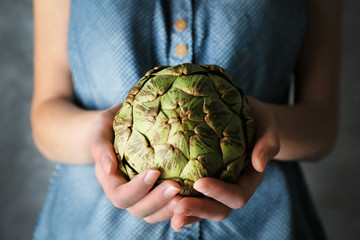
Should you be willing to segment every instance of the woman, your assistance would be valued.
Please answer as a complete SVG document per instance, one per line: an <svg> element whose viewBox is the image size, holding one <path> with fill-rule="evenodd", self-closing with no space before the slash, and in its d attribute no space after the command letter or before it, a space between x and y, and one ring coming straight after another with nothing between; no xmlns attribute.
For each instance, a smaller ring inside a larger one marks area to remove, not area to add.
<svg viewBox="0 0 360 240"><path fill-rule="evenodd" d="M35 79L31 118L35 142L41 152L49 159L60 163L56 169L45 205L40 215L35 233L35 239L136 239L151 235L153 239L221 239L225 238L254 239L324 239L324 233L313 209L297 161L318 161L333 148L337 132L341 2L334 0L324 2L320 0L236 1L97 1L54 1L34 0L35 38ZM129 182L118 171L113 147L112 120L121 103L128 91L145 72L157 65L175 65L184 62L219 65L227 70L234 81L248 95L257 130L256 142L252 155L252 165L241 175L236 184L229 184L210 178L199 179L193 186L209 198L183 198L177 195L181 187L173 181L166 181L150 191L160 173L155 169L146 170ZM288 105L291 73L295 80L295 103Z"/></svg>

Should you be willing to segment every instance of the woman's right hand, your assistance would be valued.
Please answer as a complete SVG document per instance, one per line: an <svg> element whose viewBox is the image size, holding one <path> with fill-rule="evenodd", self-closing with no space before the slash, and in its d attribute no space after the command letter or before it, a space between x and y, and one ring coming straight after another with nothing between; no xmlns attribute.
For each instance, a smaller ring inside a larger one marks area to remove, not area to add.
<svg viewBox="0 0 360 240"><path fill-rule="evenodd" d="M149 223L154 223L170 219L173 215L173 209L181 198L176 194L180 191L180 187L175 181L165 181L155 188L152 189L156 181L160 175L160 171L156 169L149 169L140 173L128 182L122 172L118 170L117 162L113 146L114 139L112 126L114 117L121 105L116 105L111 108L101 112L95 119L92 127L91 148L91 154L95 160L95 170L98 181L102 186L105 193L114 206L122 209L126 209L133 215L137 217L142 218Z"/></svg>

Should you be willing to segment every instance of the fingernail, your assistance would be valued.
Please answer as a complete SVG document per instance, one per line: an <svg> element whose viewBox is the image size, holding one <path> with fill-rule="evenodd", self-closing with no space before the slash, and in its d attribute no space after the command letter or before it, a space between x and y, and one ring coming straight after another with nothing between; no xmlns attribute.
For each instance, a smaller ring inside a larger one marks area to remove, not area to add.
<svg viewBox="0 0 360 240"><path fill-rule="evenodd" d="M186 224L188 225L184 225L184 227L191 227L193 225L191 224Z"/></svg>
<svg viewBox="0 0 360 240"><path fill-rule="evenodd" d="M165 198L169 198L174 196L181 190L175 187L171 186L167 188L164 192L164 196Z"/></svg>
<svg viewBox="0 0 360 240"><path fill-rule="evenodd" d="M204 194L205 195L211 194L210 193L210 186L206 184L199 182L195 182L193 186L195 190L196 190Z"/></svg>
<svg viewBox="0 0 360 240"><path fill-rule="evenodd" d="M144 182L146 185L150 185L154 184L154 183L159 176L160 174L160 172L156 170L150 170L146 175L144 178Z"/></svg>
<svg viewBox="0 0 360 240"><path fill-rule="evenodd" d="M181 229L184 225L184 223L181 223L181 224L174 226L178 229L176 229L177 232L181 230Z"/></svg>
<svg viewBox="0 0 360 240"><path fill-rule="evenodd" d="M112 164L112 161L110 157L106 155L102 158L102 163L103 167L107 174L108 176L110 173L111 168Z"/></svg>

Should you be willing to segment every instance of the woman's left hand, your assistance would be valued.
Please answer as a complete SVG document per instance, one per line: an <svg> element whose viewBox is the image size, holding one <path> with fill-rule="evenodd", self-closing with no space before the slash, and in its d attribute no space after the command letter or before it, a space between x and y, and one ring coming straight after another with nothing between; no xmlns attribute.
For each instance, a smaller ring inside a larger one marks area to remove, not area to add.
<svg viewBox="0 0 360 240"><path fill-rule="evenodd" d="M171 226L175 231L179 231L183 227L199 221L203 219L208 219L214 221L221 221L227 218L232 209L237 209L243 207L249 200L263 180L264 176L264 171L267 163L276 156L280 148L280 144L276 120L273 114L258 100L248 97L249 102L255 123L256 131L256 140L251 158L251 164L244 170L235 184L230 184L214 178L202 178L195 182L194 187L196 190L204 194L208 198L199 198L187 197L183 198L179 201L174 209L174 214L171 220Z"/></svg>

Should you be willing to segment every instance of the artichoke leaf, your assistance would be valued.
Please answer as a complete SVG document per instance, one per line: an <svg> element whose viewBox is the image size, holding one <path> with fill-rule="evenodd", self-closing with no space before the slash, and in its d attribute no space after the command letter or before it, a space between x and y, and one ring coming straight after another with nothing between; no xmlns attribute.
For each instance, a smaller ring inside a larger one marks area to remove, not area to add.
<svg viewBox="0 0 360 240"><path fill-rule="evenodd" d="M167 93L159 97L161 102L161 107L163 111L168 110L173 110L177 109L178 105L178 104L175 98L174 99L170 93L170 92L174 90L172 89L173 88L169 89Z"/></svg>
<svg viewBox="0 0 360 240"><path fill-rule="evenodd" d="M148 130L144 133L152 146L153 145L165 144L167 141L171 127L168 123L168 119L166 115L160 110L158 115L154 118L155 120L155 124L148 127Z"/></svg>
<svg viewBox="0 0 360 240"><path fill-rule="evenodd" d="M209 145L212 145L215 149L218 145L219 138L216 133L207 123L203 122L203 123L198 124L194 129L195 134L199 136L206 141L209 142Z"/></svg>
<svg viewBox="0 0 360 240"><path fill-rule="evenodd" d="M224 137L223 136L223 132L225 128L228 124L231 119L231 116L227 115L215 115L207 114L204 119L205 119L206 122L218 136L220 138Z"/></svg>
<svg viewBox="0 0 360 240"><path fill-rule="evenodd" d="M223 157L223 161L225 166L229 164L229 162L233 161L234 159L239 157L245 154L246 152L246 142L244 141L240 141L236 139L233 139L225 137L220 140L220 146Z"/></svg>
<svg viewBox="0 0 360 240"><path fill-rule="evenodd" d="M194 135L194 133L190 131L188 131L182 132L180 131L178 132L169 138L168 143L169 144L173 145L176 148L180 150L187 159L191 158L190 157L189 150L189 141L190 137Z"/></svg>
<svg viewBox="0 0 360 240"><path fill-rule="evenodd" d="M163 124L168 123L169 119L162 110L159 110L159 112L157 116L156 117L156 124Z"/></svg>
<svg viewBox="0 0 360 240"><path fill-rule="evenodd" d="M252 149L253 147L253 140L255 136L255 124L251 114L249 105L244 105L243 108L243 114L245 121L246 133L248 145L248 149ZM245 96L245 100L247 103L247 100Z"/></svg>
<svg viewBox="0 0 360 240"><path fill-rule="evenodd" d="M238 178L243 169L244 169L246 161L246 156L242 156L236 159L228 165L227 166L225 170L221 173L220 178L222 180L229 183L235 183Z"/></svg>
<svg viewBox="0 0 360 240"><path fill-rule="evenodd" d="M137 104L133 106L133 116L134 126L136 126L136 129L142 133L144 133L148 131L155 123L156 122L156 118L154 117L158 116L160 101L159 99L154 100L156 101L141 103L143 104Z"/></svg>
<svg viewBox="0 0 360 240"><path fill-rule="evenodd" d="M197 65L189 63L185 63L180 65L181 66L181 70L183 74L187 75L192 74L196 74L207 73L207 69L202 66Z"/></svg>
<svg viewBox="0 0 360 240"><path fill-rule="evenodd" d="M114 128L123 128L132 126L133 122L132 113L132 107L130 104L126 103L124 103L118 112L119 113L115 116L114 123Z"/></svg>
<svg viewBox="0 0 360 240"><path fill-rule="evenodd" d="M219 115L232 115L232 112L226 104L218 98L204 97L204 104L203 109L204 113L214 114Z"/></svg>
<svg viewBox="0 0 360 240"><path fill-rule="evenodd" d="M188 119L186 119L182 121L184 125L185 123L187 127L188 132L189 131L194 131L195 127L201 123L202 122L196 121L192 121Z"/></svg>
<svg viewBox="0 0 360 240"><path fill-rule="evenodd" d="M225 165L226 165L235 158L237 158L242 155L246 154L247 145L247 141L245 137L246 132L244 132L242 120L241 119L238 115L234 114L233 117L225 129L224 128L223 134L225 137L220 140L220 146L223 156L223 160Z"/></svg>
<svg viewBox="0 0 360 240"><path fill-rule="evenodd" d="M132 132L126 145L125 152L125 156L127 160L132 159L141 151L149 146L149 145L148 141L145 136L135 129L132 129Z"/></svg>
<svg viewBox="0 0 360 240"><path fill-rule="evenodd" d="M157 116L160 108L160 100L161 99L157 98L153 101L146 102L140 103L134 103L133 109L134 113L134 114L143 115Z"/></svg>
<svg viewBox="0 0 360 240"><path fill-rule="evenodd" d="M159 71L153 72L152 75L157 76L157 75L164 76L181 76L183 73L182 69L180 68L168 66L164 66L164 68L160 68Z"/></svg>
<svg viewBox="0 0 360 240"><path fill-rule="evenodd" d="M208 154L200 155L195 159L191 159L183 170L180 175L180 178L195 181L201 178L210 176L214 177L218 177L223 169L223 165L221 159L221 155L218 153L210 153Z"/></svg>
<svg viewBox="0 0 360 240"><path fill-rule="evenodd" d="M221 139L223 132L223 131L230 121L232 119L233 113L221 100L214 98L204 98L204 105L203 110L206 114L205 118L204 118L206 122L217 134Z"/></svg>
<svg viewBox="0 0 360 240"><path fill-rule="evenodd" d="M146 76L142 77L131 89L130 88L129 95L133 95L133 96L137 94L145 83L147 82L148 78L148 76Z"/></svg>
<svg viewBox="0 0 360 240"><path fill-rule="evenodd" d="M179 77L174 81L173 86L192 96L203 96L214 97L218 97L218 95L213 86L209 80L206 74L197 74L195 75L190 75Z"/></svg>
<svg viewBox="0 0 360 240"><path fill-rule="evenodd" d="M190 159L197 159L198 154L199 155L202 155L210 153L217 151L218 146L215 146L219 144L215 142L211 139L206 139L198 135L193 135L195 136L191 136L189 142L189 151Z"/></svg>
<svg viewBox="0 0 360 240"><path fill-rule="evenodd" d="M211 153L207 154L201 155L198 156L198 160L207 170L207 172L208 176L217 177L219 176L223 168L222 158L220 153Z"/></svg>
<svg viewBox="0 0 360 240"><path fill-rule="evenodd" d="M170 138L179 132L183 132L185 129L184 130L184 125L179 122L175 122L170 125L171 126L170 130L169 137Z"/></svg>
<svg viewBox="0 0 360 240"><path fill-rule="evenodd" d="M188 161L180 150L172 147L170 144L165 144L163 145L159 145L153 146L155 154L154 163L155 163L155 167L160 170L161 173L160 178L163 179L168 179L175 178L179 177L180 174L183 168L184 168Z"/></svg>
<svg viewBox="0 0 360 240"><path fill-rule="evenodd" d="M127 158L126 157L127 162L131 168L135 170L138 174L139 173L149 168L155 168L156 166L156 164L154 160L154 149L151 147L145 147L147 148L143 148L142 150L131 156L131 158L126 156Z"/></svg>
<svg viewBox="0 0 360 240"><path fill-rule="evenodd" d="M167 143L169 135L170 129L170 125L165 123L156 123L150 130L146 132L146 134L147 138L152 146L157 145L163 144Z"/></svg>
<svg viewBox="0 0 360 240"><path fill-rule="evenodd" d="M184 179L182 182L178 181L178 182L181 186L182 187L179 193L180 196L201 196L202 194L194 189L193 187L194 181L188 179Z"/></svg>
<svg viewBox="0 0 360 240"><path fill-rule="evenodd" d="M204 99L201 97L195 97L193 98L183 106L181 108L182 115L187 116L187 120L188 119L192 121L203 121L205 116L205 114L203 111Z"/></svg>
<svg viewBox="0 0 360 240"><path fill-rule="evenodd" d="M190 180L194 182L199 179L203 177L209 176L208 173L207 169L204 167L198 159L190 159L186 165L183 169L180 175L180 178Z"/></svg>
<svg viewBox="0 0 360 240"><path fill-rule="evenodd" d="M167 93L169 98L173 99L176 103L177 106L182 106L188 102L193 98L193 96L188 94L182 90L178 88L177 88L173 85L169 90Z"/></svg>
<svg viewBox="0 0 360 240"><path fill-rule="evenodd" d="M139 92L135 95L135 101L138 102L149 102L154 101L157 97L157 93L154 88L150 81L147 81L142 87Z"/></svg>
<svg viewBox="0 0 360 240"><path fill-rule="evenodd" d="M170 110L162 108L162 111L164 114L168 119L168 123L171 124L175 122L178 122L179 118L178 120L178 113L174 110Z"/></svg>
<svg viewBox="0 0 360 240"><path fill-rule="evenodd" d="M115 137L114 142L115 143L114 147L117 154L119 155L120 159L123 159L124 155L125 148L131 133L131 130L128 128L118 128L115 133Z"/></svg>
<svg viewBox="0 0 360 240"><path fill-rule="evenodd" d="M214 87L216 90L220 95L222 100L227 104L232 105L238 103L242 104L242 99L240 94L236 87L231 83L233 82L224 81L224 79L218 75L216 74L209 74L210 79L213 81Z"/></svg>
<svg viewBox="0 0 360 240"><path fill-rule="evenodd" d="M208 74L214 74L219 75L222 79L227 81L228 82L232 83L233 82L230 76L226 70L221 67L217 65L200 65L204 68L209 69Z"/></svg>
<svg viewBox="0 0 360 240"><path fill-rule="evenodd" d="M121 168L120 168L123 172L124 173L128 175L129 179L131 179L137 175L138 173L139 172L135 172L129 165L125 164L124 165L123 164Z"/></svg>
<svg viewBox="0 0 360 240"><path fill-rule="evenodd" d="M233 114L233 115L230 121L223 131L223 136L228 137L234 138L235 139L240 138L241 141L245 140L244 139L243 137L244 131L241 118L236 114Z"/></svg>
<svg viewBox="0 0 360 240"><path fill-rule="evenodd" d="M176 78L175 76L165 76L157 75L159 76L155 76L149 80L150 84L152 85L152 89L159 95L163 95L164 94L169 90Z"/></svg>
<svg viewBox="0 0 360 240"><path fill-rule="evenodd" d="M237 103L235 104L230 107L232 111L236 113L237 115L241 115L242 107L243 107L241 103Z"/></svg>

